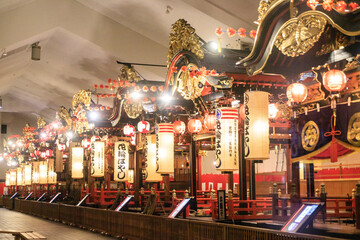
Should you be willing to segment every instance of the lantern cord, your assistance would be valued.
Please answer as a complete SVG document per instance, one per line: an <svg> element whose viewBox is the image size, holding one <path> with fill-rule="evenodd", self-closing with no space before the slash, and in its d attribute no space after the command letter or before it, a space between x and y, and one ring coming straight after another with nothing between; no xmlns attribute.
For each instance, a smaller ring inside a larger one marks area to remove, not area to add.
<svg viewBox="0 0 360 240"><path fill-rule="evenodd" d="M341 135L341 131L339 130L335 130L336 124L336 113L334 109L332 116L331 117L330 125L331 123L331 131L329 132L327 132L323 135L327 137L332 136L333 140L334 139L336 135Z"/></svg>

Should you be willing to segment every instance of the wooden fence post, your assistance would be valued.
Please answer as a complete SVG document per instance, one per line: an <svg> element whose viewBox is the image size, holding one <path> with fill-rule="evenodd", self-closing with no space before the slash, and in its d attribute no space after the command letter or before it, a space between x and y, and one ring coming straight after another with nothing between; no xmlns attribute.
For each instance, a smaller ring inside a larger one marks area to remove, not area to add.
<svg viewBox="0 0 360 240"><path fill-rule="evenodd" d="M278 217L278 198L277 189L276 191L277 187L277 184L275 183L273 183L273 187L272 200L272 219L277 219Z"/></svg>

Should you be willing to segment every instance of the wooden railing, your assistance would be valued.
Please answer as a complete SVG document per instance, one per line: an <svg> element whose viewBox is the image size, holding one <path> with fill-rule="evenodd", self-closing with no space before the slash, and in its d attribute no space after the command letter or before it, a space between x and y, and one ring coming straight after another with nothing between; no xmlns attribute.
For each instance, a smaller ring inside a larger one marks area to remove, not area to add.
<svg viewBox="0 0 360 240"><path fill-rule="evenodd" d="M58 221L83 228L92 229L90 230L106 233L116 237L122 237L132 239L142 239L146 240L155 239L180 239L223 239L236 240L234 239L249 240L255 239L264 240L288 240L292 239L305 240L335 240L334 238L302 234L292 234L271 230L227 224L192 220L176 219L170 219L166 217L144 215L140 214L125 212L117 212L108 210L59 204L53 204L41 202L20 200L15 200L15 210L29 214ZM9 200L5 198L5 204Z"/></svg>

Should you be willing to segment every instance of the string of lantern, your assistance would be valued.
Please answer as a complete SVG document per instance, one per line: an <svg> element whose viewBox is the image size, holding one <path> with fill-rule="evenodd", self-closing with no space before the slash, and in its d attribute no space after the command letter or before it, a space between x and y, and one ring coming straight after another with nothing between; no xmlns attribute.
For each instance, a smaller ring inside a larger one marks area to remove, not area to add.
<svg viewBox="0 0 360 240"><path fill-rule="evenodd" d="M359 4L355 2L350 2L348 5L345 1L329 0L325 0L321 1L317 0L307 0L307 6L311 8L312 10L316 10L317 6L318 6L322 5L323 9L327 11L330 11L334 9L339 12L351 12L356 10L359 8ZM301 0L303 1L305 0Z"/></svg>

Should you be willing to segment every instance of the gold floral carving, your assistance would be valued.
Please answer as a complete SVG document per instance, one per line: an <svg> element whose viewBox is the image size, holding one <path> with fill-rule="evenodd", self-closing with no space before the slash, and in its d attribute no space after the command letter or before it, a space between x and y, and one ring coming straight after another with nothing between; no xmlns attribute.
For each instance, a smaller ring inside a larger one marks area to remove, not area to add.
<svg viewBox="0 0 360 240"><path fill-rule="evenodd" d="M283 25L278 34L275 40L275 45L284 55L292 57L296 57L304 54L311 49L314 45L319 39L324 30L327 21L325 17L314 15L306 15L299 18L293 18L288 21Z"/></svg>
<svg viewBox="0 0 360 240"><path fill-rule="evenodd" d="M45 127L46 123L42 117L40 115L39 117L38 115L37 120L38 129L40 129L44 127Z"/></svg>
<svg viewBox="0 0 360 240"><path fill-rule="evenodd" d="M325 42L326 43L321 46L321 49L315 54L318 56L324 55L345 47L350 45L351 44L350 37L331 27L327 27L324 34Z"/></svg>
<svg viewBox="0 0 360 240"><path fill-rule="evenodd" d="M302 130L301 137L302 142L302 146L306 151L310 151L309 152L314 150L319 140L319 129L317 125L314 121L308 121L304 126Z"/></svg>
<svg viewBox="0 0 360 240"><path fill-rule="evenodd" d="M90 106L91 102L91 92L88 90L86 90L82 89L73 96L72 103L73 110L75 110L79 104L83 104L87 109Z"/></svg>
<svg viewBox="0 0 360 240"><path fill-rule="evenodd" d="M57 119L60 120L64 120L67 125L67 126L71 128L72 126L72 119L70 115L68 110L63 106L61 106L58 111L57 114Z"/></svg>
<svg viewBox="0 0 360 240"><path fill-rule="evenodd" d="M191 63L187 65L187 70L185 71L180 70L178 73L176 79L177 77L176 86L177 90L184 99L189 100L194 100L199 97L201 96L201 92L203 91L206 80L207 79L203 76L190 76L190 69L195 70L199 68L194 64Z"/></svg>
<svg viewBox="0 0 360 240"><path fill-rule="evenodd" d="M137 82L141 80L141 79L136 72L133 66L130 67L125 65L120 69L120 74L118 75L118 79L121 80L125 81L127 80L131 82Z"/></svg>
<svg viewBox="0 0 360 240"><path fill-rule="evenodd" d="M360 113L355 113L350 119L348 125L347 138L348 142L355 146L359 147L360 145Z"/></svg>
<svg viewBox="0 0 360 240"><path fill-rule="evenodd" d="M258 21L261 21L262 20L269 9L273 4L274 3L280 0L261 0L259 4L258 11L259 15L258 16Z"/></svg>
<svg viewBox="0 0 360 240"><path fill-rule="evenodd" d="M127 100L125 100L123 105L124 107L125 112L129 118L135 119L135 118L139 117L142 112L143 108L141 103L139 102L135 102L131 103Z"/></svg>
<svg viewBox="0 0 360 240"><path fill-rule="evenodd" d="M202 45L199 38L195 33L195 29L183 19L178 19L172 26L172 31L169 37L169 50L167 58L167 62L168 66L169 66L174 56L179 52L184 50L189 51L193 53L200 59L204 59L204 53L201 47Z"/></svg>
<svg viewBox="0 0 360 240"><path fill-rule="evenodd" d="M346 64L344 69L343 70L344 72L356 69L360 67L360 64L358 60L360 56L358 53L357 56Z"/></svg>
<svg viewBox="0 0 360 240"><path fill-rule="evenodd" d="M81 133L86 132L90 130L91 130L91 128L88 121L86 114L86 110L81 106L79 106L76 112L76 116L77 120L76 122L75 131L79 134L83 134Z"/></svg>

